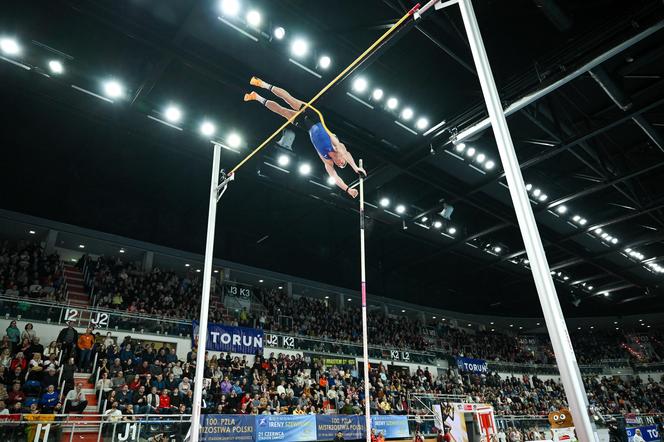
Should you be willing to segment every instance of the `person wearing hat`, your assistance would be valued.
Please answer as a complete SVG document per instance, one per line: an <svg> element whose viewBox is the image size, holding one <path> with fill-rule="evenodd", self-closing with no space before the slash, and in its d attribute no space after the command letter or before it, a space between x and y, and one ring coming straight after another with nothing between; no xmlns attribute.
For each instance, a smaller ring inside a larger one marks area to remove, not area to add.
<svg viewBox="0 0 664 442"><path fill-rule="evenodd" d="M345 441L345 439L343 436L343 435L342 431L338 431L336 434L334 439L333 440L334 442Z"/></svg>

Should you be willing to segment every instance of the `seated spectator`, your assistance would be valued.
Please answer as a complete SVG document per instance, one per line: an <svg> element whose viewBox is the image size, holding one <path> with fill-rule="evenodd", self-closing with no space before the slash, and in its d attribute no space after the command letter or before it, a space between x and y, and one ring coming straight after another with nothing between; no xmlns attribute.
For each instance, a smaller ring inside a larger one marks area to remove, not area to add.
<svg viewBox="0 0 664 442"><path fill-rule="evenodd" d="M85 395L82 391L82 383L77 383L74 389L69 391L66 396L66 400L65 413L69 413L82 414L89 402L85 399Z"/></svg>

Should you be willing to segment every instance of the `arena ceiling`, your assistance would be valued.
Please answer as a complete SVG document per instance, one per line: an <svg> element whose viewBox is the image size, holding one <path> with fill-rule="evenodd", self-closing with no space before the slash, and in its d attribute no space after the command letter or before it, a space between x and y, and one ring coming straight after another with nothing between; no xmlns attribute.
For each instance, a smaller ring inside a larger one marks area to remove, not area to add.
<svg viewBox="0 0 664 442"><path fill-rule="evenodd" d="M197 131L205 118L217 124L216 138L238 147L223 152L222 164L228 170L282 123L255 103L241 102L253 74L289 89L294 95L309 99L414 3L408 0L334 1L281 1L239 0L239 16L224 15L218 1L140 0L117 2L71 1L20 1L0 17L0 36L18 40L20 52L7 45L0 61L3 153L1 207L201 254L204 244L211 156L210 142ZM663 310L663 234L664 98L663 79L664 10L660 2L544 0L474 1L501 97L506 105L565 76L624 41L656 28L649 36L516 113L508 119L563 307L568 315L609 315ZM487 116L458 11L454 7L434 15L393 42L318 101L330 125L367 168L369 292L428 305L466 312L535 316L541 312L491 130L476 132L461 147L452 140ZM275 168L281 148L273 144L246 165L220 203L215 255L221 258L350 288L359 286L359 248L357 203L326 185L323 169L304 133L296 132L290 166ZM109 101L102 85L111 78L124 88L122 97ZM179 105L183 121L165 125L164 108ZM310 51L299 59L289 51L296 38L306 40ZM253 8L261 12L259 31L246 24L245 14ZM309 177L298 174L298 165L307 162L313 167ZM439 215L445 204L455 208L449 221ZM360 76L369 84L364 92L353 86ZM279 25L287 31L282 41L271 33ZM332 65L324 70L317 60L326 54ZM395 111L385 108L390 97L399 99ZM377 87L385 92L381 101L371 97ZM54 59L62 63L63 73L52 71ZM412 108L414 117L405 120L404 108Z"/></svg>

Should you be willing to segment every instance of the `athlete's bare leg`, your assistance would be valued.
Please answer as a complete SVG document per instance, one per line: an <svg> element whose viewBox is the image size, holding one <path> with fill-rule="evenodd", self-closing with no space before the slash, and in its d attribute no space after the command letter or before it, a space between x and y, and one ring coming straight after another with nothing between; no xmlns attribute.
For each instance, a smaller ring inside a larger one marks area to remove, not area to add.
<svg viewBox="0 0 664 442"><path fill-rule="evenodd" d="M270 84L256 77L252 77L249 84L256 86L269 90L278 97L282 99L294 110L299 110L305 103L302 101L293 97L289 92L284 89Z"/></svg>
<svg viewBox="0 0 664 442"><path fill-rule="evenodd" d="M251 92L244 95L244 101L257 101L273 112L289 120L296 112L294 110L288 109L271 100L267 100L255 92Z"/></svg>

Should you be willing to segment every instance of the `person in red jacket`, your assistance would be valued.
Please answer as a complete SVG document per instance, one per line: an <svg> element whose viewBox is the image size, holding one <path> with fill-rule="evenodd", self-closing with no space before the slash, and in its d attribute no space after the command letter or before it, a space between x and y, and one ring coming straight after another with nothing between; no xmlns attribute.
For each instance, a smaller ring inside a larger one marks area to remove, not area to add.
<svg viewBox="0 0 664 442"><path fill-rule="evenodd" d="M24 356L24 353L19 351L16 356L11 362L10 367L11 370L14 371L16 367L20 367L22 371L26 371L25 370L27 366L27 361Z"/></svg>
<svg viewBox="0 0 664 442"><path fill-rule="evenodd" d="M169 393L167 389L163 389L161 394L159 398L159 413L168 414L170 413L170 407L171 399Z"/></svg>

